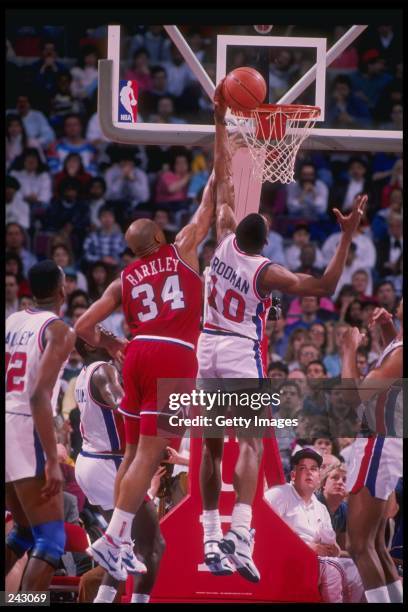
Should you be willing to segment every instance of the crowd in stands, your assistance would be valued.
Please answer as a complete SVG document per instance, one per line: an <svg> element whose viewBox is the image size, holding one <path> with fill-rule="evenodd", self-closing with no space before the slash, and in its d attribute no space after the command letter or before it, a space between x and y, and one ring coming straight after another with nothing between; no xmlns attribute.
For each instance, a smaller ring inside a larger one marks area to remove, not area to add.
<svg viewBox="0 0 408 612"><path fill-rule="evenodd" d="M33 304L27 281L27 272L36 261L50 257L65 269L67 296L63 318L72 325L133 258L123 238L130 221L142 217L154 218L170 242L194 213L212 168L211 147L121 146L108 142L102 133L96 111L98 59L106 55L106 28L82 31L79 23L77 33L61 27L20 27L7 32L6 201L6 316ZM368 208L354 239L335 295L329 298L281 296L283 313L279 321L268 321L268 374L282 394L279 416L295 416L302 410L317 417L327 413L327 396L316 391L313 380L330 380L330 401L336 402L336 384L341 371L343 334L348 325L357 326L365 332L365 346L359 349L358 366L362 378L382 352L381 338L366 326L374 307L381 306L393 313L402 294L403 162L401 155L382 152L380 144L370 152L299 152L295 183L263 186L261 208L269 220L270 231L264 255L291 270L320 276L334 253L340 234L332 210L349 211L357 195L368 193ZM402 47L400 31L386 25L369 27L327 70L326 120L322 127L402 130ZM212 123L212 105L186 63L160 25L128 29L121 78L137 80L139 88L138 121L161 123ZM300 430L278 438L286 479L290 479L292 454L305 444L313 445L336 464L316 485L322 503L328 507L339 546L344 549L346 493L335 495L338 505L330 500L332 479L342 479L347 468L349 438L334 438L323 422L312 431ZM67 516L78 517L86 502L72 474L72 465L81 447L78 410L73 393L74 381L82 366L80 356L74 351L64 372L58 415L55 419L66 480ZM310 67L309 58L300 51L277 50L270 53L269 96L272 103ZM211 77L215 78L215 28L184 28L185 37ZM228 70L241 65L257 67L255 50L247 47L230 54ZM118 310L103 323L106 328L119 336L130 336L122 313ZM215 234L210 232L200 251L201 272L208 265L216 245ZM222 32L252 34L251 28L230 26ZM333 44L346 30L340 26L332 29ZM308 35L302 29L291 26L293 35ZM311 104L307 93L299 101Z"/></svg>

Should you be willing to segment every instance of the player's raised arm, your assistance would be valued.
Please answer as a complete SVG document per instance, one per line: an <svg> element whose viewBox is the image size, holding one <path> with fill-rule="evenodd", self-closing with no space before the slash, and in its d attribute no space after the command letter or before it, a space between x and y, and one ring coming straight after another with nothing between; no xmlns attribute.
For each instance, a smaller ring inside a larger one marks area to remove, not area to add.
<svg viewBox="0 0 408 612"><path fill-rule="evenodd" d="M111 364L107 363L101 365L97 368L92 376L91 383L92 396L101 401L106 406L114 410L118 407L124 395L123 389L120 383L118 369Z"/></svg>
<svg viewBox="0 0 408 612"><path fill-rule="evenodd" d="M94 347L99 346L106 349L112 357L117 358L118 354L123 348L124 342L114 337L107 334L101 334L101 330L98 328L98 324L114 312L122 303L121 286L121 280L116 278L107 288L99 300L93 303L89 309L79 318L75 325L75 330L79 337L83 338L87 343Z"/></svg>
<svg viewBox="0 0 408 612"><path fill-rule="evenodd" d="M53 412L51 402L53 391L59 375L61 368L74 347L76 335L73 329L69 327L62 320L57 320L49 325L45 333L46 347L40 362L36 384L30 399L30 407L35 427L46 456L45 472L46 476L46 484L42 491L44 496L51 497L59 491L62 484L62 475L58 465L56 441L53 419Z"/></svg>
<svg viewBox="0 0 408 612"><path fill-rule="evenodd" d="M273 290L279 290L286 293L298 295L331 296L334 292L344 267L352 238L361 221L367 199L366 194L358 197L350 214L344 216L336 208L334 211L341 227L342 233L341 238L334 255L321 278L316 278L306 274L294 273L276 264L269 265L260 275L258 282L258 290L265 296Z"/></svg>

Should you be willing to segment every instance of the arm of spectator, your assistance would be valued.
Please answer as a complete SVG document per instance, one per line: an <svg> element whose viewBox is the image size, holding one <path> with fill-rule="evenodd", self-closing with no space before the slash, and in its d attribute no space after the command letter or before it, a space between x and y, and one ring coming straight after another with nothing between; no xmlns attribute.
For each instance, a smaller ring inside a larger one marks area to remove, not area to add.
<svg viewBox="0 0 408 612"><path fill-rule="evenodd" d="M38 117L39 135L37 135L37 139L40 144L44 148L50 145L54 140L55 142L56 137L55 133L45 116L40 112L38 112Z"/></svg>
<svg viewBox="0 0 408 612"><path fill-rule="evenodd" d="M189 182L191 177L191 173L187 173L185 176L180 179L168 181L167 177L163 177L163 184L164 190L168 192L171 196L172 194L176 193L185 187Z"/></svg>
<svg viewBox="0 0 408 612"><path fill-rule="evenodd" d="M167 463L187 466L189 465L189 458L183 456L174 449L168 446L169 447L166 447L169 454L169 455L168 459L163 462Z"/></svg>

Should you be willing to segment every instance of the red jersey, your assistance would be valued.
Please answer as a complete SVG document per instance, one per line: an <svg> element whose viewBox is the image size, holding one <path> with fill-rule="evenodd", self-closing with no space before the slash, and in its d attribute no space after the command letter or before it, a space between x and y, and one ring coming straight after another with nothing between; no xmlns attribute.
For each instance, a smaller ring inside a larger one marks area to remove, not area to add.
<svg viewBox="0 0 408 612"><path fill-rule="evenodd" d="M200 321L202 309L202 283L198 274L187 264L180 257L174 244L162 246L149 256L141 258L127 266L123 271L121 276L123 309L126 320L133 336L147 335L171 338L181 340L196 345L200 331Z"/></svg>

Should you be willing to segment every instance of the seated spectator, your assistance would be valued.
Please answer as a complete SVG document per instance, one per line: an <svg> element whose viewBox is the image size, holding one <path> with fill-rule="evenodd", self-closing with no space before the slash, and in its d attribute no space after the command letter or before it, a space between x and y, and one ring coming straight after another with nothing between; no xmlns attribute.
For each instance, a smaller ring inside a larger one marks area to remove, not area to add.
<svg viewBox="0 0 408 612"><path fill-rule="evenodd" d="M58 242L54 244L51 250L51 257L55 262L59 266L63 269L69 267L75 267L74 265L73 256L69 248L64 244ZM81 271L77 270L77 285L79 289L85 292L87 291L87 281L85 276Z"/></svg>
<svg viewBox="0 0 408 612"><path fill-rule="evenodd" d="M114 211L108 206L104 206L99 211L98 215L101 227L97 230L89 234L85 240L83 249L84 251L84 258L87 263L93 263L98 261L102 261L107 264L115 267L119 265L122 252L124 251L126 244L122 232L117 230L115 215Z"/></svg>
<svg viewBox="0 0 408 612"><path fill-rule="evenodd" d="M196 78L190 68L185 61L184 58L176 46L172 44L170 49L171 61L162 64L165 69L168 81L168 85L169 93L175 97L177 101L182 101L183 94L192 82L196 81Z"/></svg>
<svg viewBox="0 0 408 612"><path fill-rule="evenodd" d="M139 90L139 92L151 90L153 86L152 75L151 77L149 62L149 56L148 51L142 47L133 53L131 65L125 72L124 77L125 80L132 80L137 82Z"/></svg>
<svg viewBox="0 0 408 612"><path fill-rule="evenodd" d="M27 138L35 142L44 149L50 145L55 139L55 134L46 117L41 111L32 109L31 104L31 98L28 92L22 92L17 95L16 104L16 111L22 120L27 134Z"/></svg>
<svg viewBox="0 0 408 612"><path fill-rule="evenodd" d="M340 548L336 542L336 534L333 528L330 515L326 507L314 495L320 484L320 467L322 463L322 457L313 449L306 448L297 452L292 458L291 482L273 487L266 491L265 498L278 514L319 557L319 588L323 602L353 602L358 603L362 601L364 592L360 577L354 563L351 559L339 557Z"/></svg>
<svg viewBox="0 0 408 612"><path fill-rule="evenodd" d="M393 104L388 120L380 124L379 129L390 130L403 130L403 108L402 104Z"/></svg>
<svg viewBox="0 0 408 612"><path fill-rule="evenodd" d="M322 437L318 437L316 438L312 438L312 444L314 449L324 458L329 455L332 457L336 454L338 448L334 449L334 444L332 438ZM333 458L336 459L336 457ZM322 466L323 468L323 463Z"/></svg>
<svg viewBox="0 0 408 612"><path fill-rule="evenodd" d="M304 223L300 223L295 226L292 237L292 244L285 249L285 256L287 263L289 269L293 271L298 269L301 265L300 256L301 250L303 246L310 244L310 230L308 224ZM320 249L316 246L316 255L315 264L317 268L323 268L325 265Z"/></svg>
<svg viewBox="0 0 408 612"><path fill-rule="evenodd" d="M309 336L311 341L319 350L321 355L325 356L328 345L328 334L326 326L322 323L315 323L310 326L309 332Z"/></svg>
<svg viewBox="0 0 408 612"><path fill-rule="evenodd" d="M6 318L19 310L19 304L18 295L19 287L16 275L10 273L6 273L5 280L5 318Z"/></svg>
<svg viewBox="0 0 408 612"><path fill-rule="evenodd" d="M362 41L362 47L363 51L371 49L377 50L380 55L385 59L387 66L394 70L396 65L401 61L402 43L401 37L399 33L393 25L380 25L375 28L368 28Z"/></svg>
<svg viewBox="0 0 408 612"><path fill-rule="evenodd" d="M372 231L374 240L378 242L388 237L388 230L387 221L390 214L394 213L398 215L402 214L403 194L402 189L394 186L388 194L386 202L386 208L383 208L376 213L372 221ZM388 187L384 187L383 194L385 189Z"/></svg>
<svg viewBox="0 0 408 612"><path fill-rule="evenodd" d="M40 59L32 65L31 69L34 76L34 85L44 98L44 104L46 99L55 94L57 87L57 82L59 75L68 72L66 66L56 58L58 58L57 51L54 42L45 40L42 46Z"/></svg>
<svg viewBox="0 0 408 612"><path fill-rule="evenodd" d="M48 111L49 120L58 137L62 137L62 131L63 121L66 116L70 114L82 114L84 110L83 104L77 99L75 99L71 92L71 88L72 78L69 72L57 75L56 91L49 101L49 113Z"/></svg>
<svg viewBox="0 0 408 612"><path fill-rule="evenodd" d="M91 45L87 45L81 48L81 56L77 66L74 66L71 70L71 75L72 79L71 84L71 92L73 97L80 100L91 99L97 88L98 80L98 62L99 56L96 47Z"/></svg>
<svg viewBox="0 0 408 612"><path fill-rule="evenodd" d="M174 114L175 111L174 106L173 98L169 96L163 96L158 100L156 112L149 116L149 122L157 123L178 124L184 124L187 122L183 119L177 118Z"/></svg>
<svg viewBox="0 0 408 612"><path fill-rule="evenodd" d="M335 307L333 303L330 298L326 297L319 298L319 307L317 312L317 316L320 321L325 322L337 319L337 315L335 311ZM299 320L302 312L301 303L300 298L295 298L291 300L288 312L287 313L287 321L293 323Z"/></svg>
<svg viewBox="0 0 408 612"><path fill-rule="evenodd" d="M303 343L299 350L299 369L306 373L306 370L309 364L314 361L319 361L321 357L319 349L315 345L311 343Z"/></svg>
<svg viewBox="0 0 408 612"><path fill-rule="evenodd" d="M280 381L286 380L288 373L288 366L283 362L279 361L277 362L273 362L269 364L268 371L268 378L273 379L277 379Z"/></svg>
<svg viewBox="0 0 408 612"><path fill-rule="evenodd" d="M8 175L5 182L5 220L6 224L11 223L19 223L24 229L28 230L30 227L30 208L24 199L20 188L21 186L19 182L15 177Z"/></svg>
<svg viewBox="0 0 408 612"><path fill-rule="evenodd" d="M52 173L56 174L62 170L65 158L71 153L75 153L80 155L85 171L91 174L95 174L96 169L95 164L95 158L96 150L82 135L83 129L81 116L75 114L69 114L64 117L63 124L62 138L49 148L48 153L48 163Z"/></svg>
<svg viewBox="0 0 408 612"><path fill-rule="evenodd" d="M157 208L154 213L152 219L162 230L166 238L167 243L171 243L174 242L177 230L177 226L171 222L170 215L168 211L163 209ZM203 250L205 246L204 244Z"/></svg>
<svg viewBox="0 0 408 612"><path fill-rule="evenodd" d="M103 177L93 177L88 184L87 195L87 199L89 210L91 226L94 229L100 229L101 226L98 214L100 209L107 204L105 196L106 192L106 183Z"/></svg>
<svg viewBox="0 0 408 612"><path fill-rule="evenodd" d="M49 230L59 232L69 240L77 256L81 251L86 231L89 225L89 212L85 202L80 198L81 188L80 182L74 178L67 178L60 182L58 197L52 201L45 218L44 227Z"/></svg>
<svg viewBox="0 0 408 612"><path fill-rule="evenodd" d="M402 297L403 289L403 254L402 252L394 267L391 274L387 275L385 278L386 281L390 281L394 286L396 293L398 297Z"/></svg>
<svg viewBox="0 0 408 612"><path fill-rule="evenodd" d="M153 66L151 72L152 84L148 91L141 91L139 99L138 108L144 117L148 117L157 110L158 101L163 97L167 97L171 96L168 84L168 79L166 69L160 66Z"/></svg>
<svg viewBox="0 0 408 612"><path fill-rule="evenodd" d="M26 235L22 226L18 223L8 223L6 226L6 253L10 253L18 255L22 262L24 275L27 279L29 269L37 262L36 256L24 247L27 239Z"/></svg>
<svg viewBox="0 0 408 612"><path fill-rule="evenodd" d="M191 178L190 163L190 157L187 151L174 149L172 153L172 159L170 163L170 170L162 172L159 176L156 187L155 200L155 204L170 211L172 210L176 211L183 208L187 208L189 203L187 198L188 186Z"/></svg>
<svg viewBox="0 0 408 612"><path fill-rule="evenodd" d="M215 252L217 244L215 240L210 239L203 243L199 257L200 273L202 275L206 267L208 267Z"/></svg>
<svg viewBox="0 0 408 612"><path fill-rule="evenodd" d="M382 352L382 343L381 334L374 328L370 329L366 326L362 322L359 329L363 336L360 348L363 348L367 353L368 359L368 363L370 367L374 365L377 360Z"/></svg>
<svg viewBox="0 0 408 612"><path fill-rule="evenodd" d="M327 186L320 180L316 178L316 170L313 164L305 162L300 169L296 182L290 183L286 186L287 198L287 208L290 216L294 217L296 216L305 219L315 221L325 214L327 210L329 192Z"/></svg>
<svg viewBox="0 0 408 612"><path fill-rule="evenodd" d="M52 195L50 175L48 171L48 167L42 161L37 149L33 148L26 148L19 161L18 167L9 173L19 181L21 188L21 193L25 201L29 205L33 215L41 219L47 208L51 200Z"/></svg>
<svg viewBox="0 0 408 612"><path fill-rule="evenodd" d="M284 267L288 266L283 248L283 240L282 235L277 232L273 230L274 220L272 213L266 212L262 212L263 216L267 219L269 227L269 231L267 239L267 243L264 248L262 252L263 256L268 258L274 263L281 265Z"/></svg>
<svg viewBox="0 0 408 612"><path fill-rule="evenodd" d="M373 289L371 276L368 271L362 269L358 269L352 274L351 281L351 285L353 289L357 295L357 299L363 302L367 301L372 299L372 291Z"/></svg>
<svg viewBox="0 0 408 612"><path fill-rule="evenodd" d="M82 361L81 357L75 348L71 352L68 359L67 363L65 364L62 376L62 380L68 382L72 379L77 377L84 365Z"/></svg>
<svg viewBox="0 0 408 612"><path fill-rule="evenodd" d="M166 34L162 26L158 25L150 25L143 33L138 33L131 39L130 44L129 52L131 56L137 49L144 48L148 52L150 59L154 64L170 61L171 56L170 53L171 41Z"/></svg>
<svg viewBox="0 0 408 612"><path fill-rule="evenodd" d="M302 397L304 397L308 390L307 379L307 378L303 370L299 369L295 369L290 371L288 375L287 380L294 380L299 387L300 388Z"/></svg>
<svg viewBox="0 0 408 612"><path fill-rule="evenodd" d="M86 311L89 307L91 302L87 293L81 289L76 289L71 292L67 300L67 307L65 315L68 320L72 321L74 314L75 309L82 308Z"/></svg>
<svg viewBox="0 0 408 612"><path fill-rule="evenodd" d="M5 260L5 272L15 275L17 280L18 286L18 298L31 295L30 287L28 282L24 275L23 264L20 256L14 253L6 253Z"/></svg>
<svg viewBox="0 0 408 612"><path fill-rule="evenodd" d="M367 164L362 158L352 157L348 163L348 169L347 178L336 182L330 195L330 199L333 207L337 208L344 213L350 211L357 196L363 193L368 194L371 187L369 179L369 175L367 175Z"/></svg>
<svg viewBox="0 0 408 612"><path fill-rule="evenodd" d="M332 72L344 71L344 73L349 72L354 72L358 67L358 53L356 47L352 44L345 49L330 65L327 69L329 74ZM333 44L339 40L346 32L347 28L343 26L335 26L334 31L334 39Z"/></svg>
<svg viewBox="0 0 408 612"><path fill-rule="evenodd" d="M295 58L294 54L289 48L277 50L276 56L273 63L270 64L269 73L269 97L268 99L275 103L287 92L294 80L295 75L299 73L299 65Z"/></svg>
<svg viewBox="0 0 408 612"><path fill-rule="evenodd" d="M295 270L297 273L306 274L316 277L320 277L323 271L322 268L317 267L316 262L317 249L313 243L311 243L303 246L300 253L300 261L301 265Z"/></svg>
<svg viewBox="0 0 408 612"><path fill-rule="evenodd" d="M293 322L287 323L285 327L285 333L288 337L294 329L301 328L309 330L311 325L316 322L323 322L321 318L319 318L318 313L320 306L320 298L313 296L301 296L299 300L301 311L298 318Z"/></svg>
<svg viewBox="0 0 408 612"><path fill-rule="evenodd" d="M150 194L148 179L146 173L140 168L136 167L134 152L129 149L122 149L117 152L118 156L118 161L113 164L105 173L105 179L107 188L106 199L115 202L123 201L129 207L131 211L135 210L139 204L146 202L149 198Z"/></svg>
<svg viewBox="0 0 408 612"><path fill-rule="evenodd" d="M277 409L273 414L274 418L294 419L298 419L302 408L302 398L300 388L295 381L291 381L285 380L279 388L280 403ZM291 466L290 461L297 434L295 428L286 427L282 429L276 429L275 436L278 444L279 452L282 461L282 465L287 481L289 478Z"/></svg>
<svg viewBox="0 0 408 612"><path fill-rule="evenodd" d="M354 299L350 304L347 309L344 317L344 321L350 325L360 327L362 323L362 306L363 302L358 299Z"/></svg>
<svg viewBox="0 0 408 612"><path fill-rule="evenodd" d="M388 217L387 221L388 231L388 236L383 240L377 243L377 251L378 255L377 264L377 270L380 278L384 277L390 274L394 274L398 269L400 257L402 256L403 250L403 216L392 212Z"/></svg>
<svg viewBox="0 0 408 612"><path fill-rule="evenodd" d="M304 369L310 391L304 398L303 403L303 409L302 414L310 419L309 424L308 436L313 437L323 438L323 436L320 432L330 429L325 421L330 412L330 401L324 383L325 379L328 378L327 371L323 363L319 358L308 362ZM319 417L316 421L314 417ZM319 418L324 417L323 421Z"/></svg>
<svg viewBox="0 0 408 612"><path fill-rule="evenodd" d="M40 156L44 157L39 144L36 140L27 136L26 130L23 121L19 115L12 114L8 114L6 118L6 170L14 170L16 164L20 159L27 147L33 148L38 150Z"/></svg>
<svg viewBox="0 0 408 612"><path fill-rule="evenodd" d="M84 197L88 190L92 177L89 173L85 171L81 156L77 153L70 153L65 158L63 164L63 169L54 176L54 192L58 193L62 181L68 178L72 178L78 180L81 186L81 196Z"/></svg>
<svg viewBox="0 0 408 612"><path fill-rule="evenodd" d="M112 268L108 264L99 261L92 264L88 271L88 281L89 291L88 293L91 300L94 301L100 298L105 290L113 279L112 276Z"/></svg>
<svg viewBox="0 0 408 612"><path fill-rule="evenodd" d="M347 255L345 264L336 287L333 297L336 301L342 293L343 287L350 287L350 295L356 298L356 293L352 288L351 283L352 277L355 271L361 269L357 255L357 244L353 241L350 245Z"/></svg>
<svg viewBox="0 0 408 612"><path fill-rule="evenodd" d="M393 73L393 78L382 90L375 108L374 113L375 118L378 123L383 123L389 121L391 112L394 105L402 105L403 99L403 65L401 57Z"/></svg>
<svg viewBox="0 0 408 612"><path fill-rule="evenodd" d="M34 300L31 295L27 294L28 295L22 295L19 299L19 311L30 309L34 308L35 302L34 304Z"/></svg>
<svg viewBox="0 0 408 612"><path fill-rule="evenodd" d="M371 115L367 103L355 95L350 78L346 75L338 75L334 80L330 89L330 94L328 97L326 119L328 126L334 128L345 128L358 129L369 128L371 125Z"/></svg>
<svg viewBox="0 0 408 612"><path fill-rule="evenodd" d="M392 75L385 71L385 61L378 50L374 49L369 49L362 56L362 69L356 73L351 77L353 88L357 97L365 102L370 110L374 110L383 89L392 79Z"/></svg>
<svg viewBox="0 0 408 612"><path fill-rule="evenodd" d="M336 534L336 539L341 551L341 556L348 556L346 549L347 509L347 503L346 499L347 495L346 488L347 468L338 459L337 462L322 470L320 490L315 494L318 500L325 505L330 515L332 526Z"/></svg>
<svg viewBox="0 0 408 612"><path fill-rule="evenodd" d="M359 347L357 350L356 359L356 363L359 376L359 379L362 381L368 373L369 369L368 352L364 347Z"/></svg>
<svg viewBox="0 0 408 612"><path fill-rule="evenodd" d="M340 321L344 321L345 314L350 304L357 296L355 291L350 284L344 284L341 288L336 299L335 306Z"/></svg>
<svg viewBox="0 0 408 612"><path fill-rule="evenodd" d="M391 281L382 281L376 288L374 294L377 301L379 307L383 307L384 308L394 315L396 311L397 305L399 300L396 294L395 287Z"/></svg>
<svg viewBox="0 0 408 612"><path fill-rule="evenodd" d="M287 340L287 346L285 350L284 356L284 360L289 366L289 371L299 368L299 352L302 345L309 340L309 335L307 330L303 328L297 328L290 333L289 338L286 334L285 337Z"/></svg>

